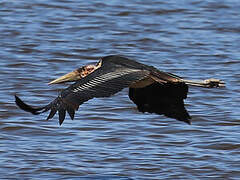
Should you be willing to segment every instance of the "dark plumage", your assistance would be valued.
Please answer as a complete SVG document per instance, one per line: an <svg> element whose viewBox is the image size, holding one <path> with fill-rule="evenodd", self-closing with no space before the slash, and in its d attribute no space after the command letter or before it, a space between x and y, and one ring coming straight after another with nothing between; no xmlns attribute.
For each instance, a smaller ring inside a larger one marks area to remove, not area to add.
<svg viewBox="0 0 240 180"><path fill-rule="evenodd" d="M188 86L184 83L173 84L171 83L167 83L164 85L158 83L154 83L150 85L143 88L130 88L129 91L129 96L132 101L136 104L139 111L142 112L146 112L153 113L162 114L168 117L174 118L178 120L183 121L190 124L189 118L190 119L191 118L185 108L183 100L187 98Z"/></svg>
<svg viewBox="0 0 240 180"><path fill-rule="evenodd" d="M67 88L61 91L60 95L48 105L40 107L32 107L26 104L17 96L15 96L16 104L22 109L35 115L51 110L47 118L50 119L58 112L60 126L63 122L67 111L71 118L74 119L75 112L81 104L95 97L108 97L120 91L124 88L129 87L129 98L136 104L139 111L160 114L182 121L190 124L190 117L184 106L184 101L187 97L188 89L188 85L203 87L220 87L224 86L224 82L216 79L210 79L203 81L195 81L182 79L182 78L173 74L161 71L151 66L145 65L121 56L105 56L96 65L88 65L80 68L49 83L52 84L73 81L75 82Z"/></svg>

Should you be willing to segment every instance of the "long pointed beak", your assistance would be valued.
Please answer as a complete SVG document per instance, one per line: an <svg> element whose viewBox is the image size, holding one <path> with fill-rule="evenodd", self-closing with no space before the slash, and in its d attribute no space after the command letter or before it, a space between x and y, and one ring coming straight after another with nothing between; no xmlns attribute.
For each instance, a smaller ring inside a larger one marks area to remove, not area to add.
<svg viewBox="0 0 240 180"><path fill-rule="evenodd" d="M98 65L94 64L90 64L79 68L71 72L56 79L48 83L49 85L52 84L57 84L61 83L68 82L76 81L86 76L94 71L100 67L101 67L102 63L101 59L97 64Z"/></svg>
<svg viewBox="0 0 240 180"><path fill-rule="evenodd" d="M75 81L81 78L79 78L79 73L77 71L73 71L60 77L48 83L48 85L55 84L57 84L67 82Z"/></svg>

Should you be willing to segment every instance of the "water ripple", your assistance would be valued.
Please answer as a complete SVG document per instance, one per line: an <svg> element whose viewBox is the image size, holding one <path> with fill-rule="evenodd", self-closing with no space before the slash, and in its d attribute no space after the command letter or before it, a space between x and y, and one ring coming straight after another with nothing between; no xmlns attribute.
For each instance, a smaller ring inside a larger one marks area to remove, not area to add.
<svg viewBox="0 0 240 180"><path fill-rule="evenodd" d="M239 126L240 121L239 100L240 67L239 20L239 3L233 0L214 2L209 0L205 1L141 1L134 0L127 3L122 1L48 1L44 0L26 1L0 1L0 43L1 47L0 74L0 132L0 172L3 179L88 179L224 179L236 179L240 177L240 161ZM224 89L207 89L191 88L186 103L186 107L192 116L192 125L187 125L172 119L157 115L140 113L128 98L128 91L124 90L111 98L94 99L82 105L76 115L76 119L72 122L68 116L62 127L58 126L57 117L50 121L46 121L47 114L36 116L21 111L15 106L14 97L16 93L22 97L28 102L36 105L49 103L65 86L48 86L47 83L57 77L90 62L95 62L101 57L110 54L122 54L147 64L153 65L162 70L168 71L190 79L205 79L211 77L222 78L228 86Z"/></svg>

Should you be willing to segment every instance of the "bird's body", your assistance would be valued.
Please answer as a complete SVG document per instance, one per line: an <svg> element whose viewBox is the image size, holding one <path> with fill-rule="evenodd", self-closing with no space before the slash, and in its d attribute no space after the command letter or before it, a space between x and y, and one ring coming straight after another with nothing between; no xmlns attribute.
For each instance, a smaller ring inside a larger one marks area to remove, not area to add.
<svg viewBox="0 0 240 180"><path fill-rule="evenodd" d="M20 98L16 96L16 103L20 108L33 114L39 114L51 110L47 119L51 119L58 111L59 117L59 122L61 125L65 118L66 110L73 120L75 112L83 102L96 97L108 97L120 91L124 88L129 87L129 98L136 104L139 111L153 113L162 114L190 124L190 117L184 106L184 99L187 98L188 89L188 85L191 85L203 87L220 87L225 85L221 80L212 79L201 81L195 81L185 80L180 77L173 74L161 71L151 66L145 65L121 56L107 56L102 58L97 64L84 66L49 83L49 84L64 83L62 82L76 81L67 88L61 91L58 97L46 106L34 108L24 103Z"/></svg>

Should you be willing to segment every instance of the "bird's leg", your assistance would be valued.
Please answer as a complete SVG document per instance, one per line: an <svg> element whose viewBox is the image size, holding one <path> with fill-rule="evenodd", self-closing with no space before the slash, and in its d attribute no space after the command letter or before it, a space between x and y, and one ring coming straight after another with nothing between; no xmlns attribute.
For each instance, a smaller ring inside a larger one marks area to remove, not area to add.
<svg viewBox="0 0 240 180"><path fill-rule="evenodd" d="M225 87L225 85L224 81L222 81L218 79L210 78L211 79L201 80L188 80L182 79L182 81L189 85L194 86L202 87L206 88L210 88Z"/></svg>

